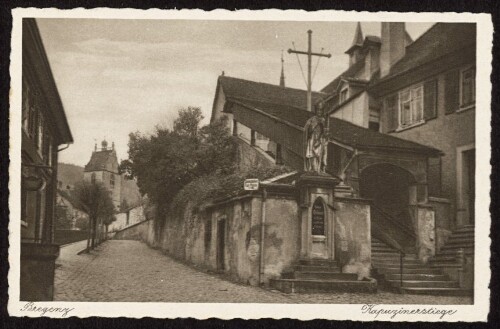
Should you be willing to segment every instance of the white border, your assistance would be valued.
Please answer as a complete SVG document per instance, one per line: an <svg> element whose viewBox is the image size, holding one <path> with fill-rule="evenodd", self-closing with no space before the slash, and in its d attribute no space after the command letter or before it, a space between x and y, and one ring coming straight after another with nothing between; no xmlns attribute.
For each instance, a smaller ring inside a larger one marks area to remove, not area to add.
<svg viewBox="0 0 500 329"><path fill-rule="evenodd" d="M375 316L361 313L361 304L250 304L154 303L36 302L37 306L46 307L69 307L75 309L68 315L83 317L93 316L112 317L124 316L137 318L146 316L162 318L191 317L202 319L217 317L222 319L241 318L293 318L307 320L319 318L326 319L371 321L486 321L489 308L489 293L488 285L490 280L489 253L490 248L489 225L490 161L490 112L492 45L493 28L490 14L452 13L415 13L318 11L310 12L299 10L262 10L258 11L242 10L233 12L225 10L216 10L208 12L200 10L165 10L153 9L147 10L98 8L89 10L81 8L70 10L27 8L17 8L12 11L13 19L11 64L10 70L11 74L10 148L10 159L9 206L11 214L9 228L9 261L10 265L9 278L9 296L8 310L11 315L36 317L40 314L19 311L27 303L19 302L20 246L20 186L19 182L21 165L21 111L15 110L21 108L21 67L22 63L21 48L21 19L25 17L48 18L114 18L155 19L228 20L364 21L447 22L477 22L476 109L476 182L476 205L475 292L474 305L428 305L427 307L455 309L456 313L441 320L435 315L398 316L393 320L388 316ZM421 309L424 305L404 305L405 309ZM403 305L385 305L384 308L400 309ZM46 313L50 317L61 317L56 313Z"/></svg>

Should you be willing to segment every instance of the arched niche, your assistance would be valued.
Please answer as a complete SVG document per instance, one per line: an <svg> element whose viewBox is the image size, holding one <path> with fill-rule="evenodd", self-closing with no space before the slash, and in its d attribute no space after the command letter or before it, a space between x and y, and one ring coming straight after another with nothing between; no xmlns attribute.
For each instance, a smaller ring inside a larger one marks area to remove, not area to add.
<svg viewBox="0 0 500 329"><path fill-rule="evenodd" d="M313 203L312 207L311 224L311 231L312 235L322 236L326 235L326 229L327 209L324 201L321 197L317 197Z"/></svg>

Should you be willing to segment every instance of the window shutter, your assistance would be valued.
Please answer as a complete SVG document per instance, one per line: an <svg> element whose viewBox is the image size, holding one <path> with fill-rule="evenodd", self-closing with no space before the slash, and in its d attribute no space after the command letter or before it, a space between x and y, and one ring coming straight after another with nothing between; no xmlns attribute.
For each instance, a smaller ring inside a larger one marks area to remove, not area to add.
<svg viewBox="0 0 500 329"><path fill-rule="evenodd" d="M448 114L455 112L459 106L459 92L460 94L459 87L459 70L454 70L449 72L445 76L445 113Z"/></svg>
<svg viewBox="0 0 500 329"><path fill-rule="evenodd" d="M437 117L437 108L436 104L437 96L437 85L436 80L432 80L424 83L424 119L429 120Z"/></svg>
<svg viewBox="0 0 500 329"><path fill-rule="evenodd" d="M397 96L398 95L393 95L386 98L386 102L385 106L387 122L387 132L391 132L395 131L398 127L399 126L398 117Z"/></svg>

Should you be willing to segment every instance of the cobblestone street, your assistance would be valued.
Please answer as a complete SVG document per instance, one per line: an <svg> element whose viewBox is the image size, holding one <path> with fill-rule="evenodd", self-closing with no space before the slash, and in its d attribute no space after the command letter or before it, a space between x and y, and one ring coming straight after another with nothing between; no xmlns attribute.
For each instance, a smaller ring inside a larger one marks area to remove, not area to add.
<svg viewBox="0 0 500 329"><path fill-rule="evenodd" d="M178 262L138 241L111 240L104 243L89 254L77 255L77 252L85 248L86 240L62 248L57 263L55 285L55 300L64 301L93 301L110 302L114 301L131 302L203 302L266 303L331 303L340 304L344 303L407 304L471 304L471 297L447 297L404 295L382 292L375 294L344 293L334 294L284 294L280 292L229 282L216 275L204 273Z"/></svg>

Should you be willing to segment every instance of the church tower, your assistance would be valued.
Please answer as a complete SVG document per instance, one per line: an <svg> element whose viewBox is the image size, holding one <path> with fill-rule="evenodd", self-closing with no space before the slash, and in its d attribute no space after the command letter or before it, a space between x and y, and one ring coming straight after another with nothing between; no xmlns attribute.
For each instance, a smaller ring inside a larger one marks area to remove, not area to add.
<svg viewBox="0 0 500 329"><path fill-rule="evenodd" d="M84 180L89 181L101 182L106 187L110 193L114 204L117 209L119 209L121 201L121 176L118 167L119 166L114 144L114 141L111 147L108 147L108 141L102 140L100 149L97 148L97 142L91 157L84 169Z"/></svg>
<svg viewBox="0 0 500 329"><path fill-rule="evenodd" d="M280 83L279 85L283 88L285 88L285 82L284 69L284 65L283 52L282 50L281 57L281 70Z"/></svg>

